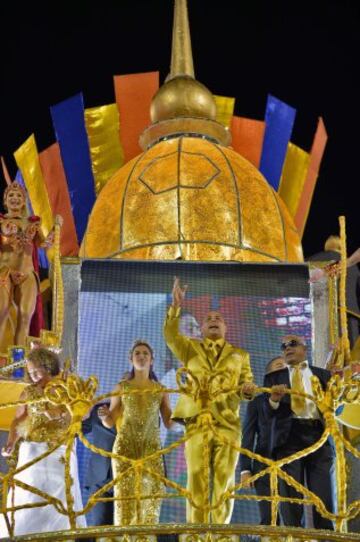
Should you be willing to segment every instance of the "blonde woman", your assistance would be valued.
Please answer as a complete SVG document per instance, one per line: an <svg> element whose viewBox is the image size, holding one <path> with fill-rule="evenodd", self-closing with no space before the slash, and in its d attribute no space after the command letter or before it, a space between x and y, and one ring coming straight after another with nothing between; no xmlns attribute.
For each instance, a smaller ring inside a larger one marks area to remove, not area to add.
<svg viewBox="0 0 360 542"><path fill-rule="evenodd" d="M26 367L31 383L23 392L20 399L30 401L26 404L18 407L9 432L7 443L2 450L2 456L9 456L13 453L16 443L20 440L17 469L31 462L65 437L69 427L70 416L65 406L58 407L46 402L30 402L44 397L44 389L60 371L59 358L55 353L44 348L40 347L33 350L27 357ZM65 464L64 460L65 448L64 444L56 449L49 455L15 475L15 480L22 482L58 499L66 505L65 490ZM45 532L70 528L68 517L59 511L51 504L32 508L25 508L17 510L14 514L15 524L15 535L22 535L33 533ZM15 484L8 496L8 507L19 506L44 502L42 497ZM75 450L71 455L70 471L73 482L72 490L74 499L74 509L82 509L80 490ZM3 516L0 520L0 538L9 536ZM77 522L79 527L86 527L85 516L80 516ZM9 520L12 513L8 513Z"/></svg>

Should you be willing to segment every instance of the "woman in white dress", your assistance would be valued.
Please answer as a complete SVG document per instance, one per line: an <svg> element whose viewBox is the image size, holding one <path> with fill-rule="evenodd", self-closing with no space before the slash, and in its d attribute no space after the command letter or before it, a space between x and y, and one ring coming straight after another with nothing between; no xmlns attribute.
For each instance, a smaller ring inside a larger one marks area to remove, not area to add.
<svg viewBox="0 0 360 542"><path fill-rule="evenodd" d="M30 403L18 407L10 429L7 443L2 450L2 456L8 456L13 453L16 443L20 440L16 470L42 455L66 436L70 421L70 416L65 406L55 406L48 402ZM52 497L60 500L66 508L65 484L65 445L63 444L47 456L15 475L14 479L34 487ZM14 530L13 535L17 535L69 529L70 525L68 516L59 512L52 503L41 506L16 510L13 514L9 510L7 517L9 522L14 522ZM22 393L20 400L35 400L44 396L44 389L51 380L59 374L59 360L57 355L51 351L44 348L36 348L27 357L27 371L32 382ZM7 508L29 504L44 502L44 498L32 492L15 485L8 493ZM73 482L72 489L75 510L81 510L82 506L75 451L71 453L70 471ZM0 538L10 536L4 516L0 520ZM77 527L86 527L85 516L78 516L77 521Z"/></svg>

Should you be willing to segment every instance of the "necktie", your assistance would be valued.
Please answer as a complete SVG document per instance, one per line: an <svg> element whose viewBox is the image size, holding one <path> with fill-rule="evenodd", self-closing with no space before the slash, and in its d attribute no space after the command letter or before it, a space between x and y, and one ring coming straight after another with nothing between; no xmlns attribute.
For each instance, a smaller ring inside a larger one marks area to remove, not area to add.
<svg viewBox="0 0 360 542"><path fill-rule="evenodd" d="M210 355L210 358L214 361L216 361L219 353L218 345L217 344L215 341L209 341L207 347L207 349Z"/></svg>
<svg viewBox="0 0 360 542"><path fill-rule="evenodd" d="M303 383L302 370L303 364L300 363L294 367L294 371L292 377L291 389L300 393L305 393L304 382ZM291 395L291 409L295 415L300 416L304 411L306 403L306 399L303 397L295 395Z"/></svg>

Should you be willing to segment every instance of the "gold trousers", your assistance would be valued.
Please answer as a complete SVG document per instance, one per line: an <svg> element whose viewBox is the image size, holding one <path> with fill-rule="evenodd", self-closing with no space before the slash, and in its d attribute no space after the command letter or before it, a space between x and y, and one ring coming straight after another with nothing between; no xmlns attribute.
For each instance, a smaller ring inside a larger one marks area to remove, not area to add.
<svg viewBox="0 0 360 542"><path fill-rule="evenodd" d="M220 503L221 496L235 483L235 470L239 455L238 451L221 441L222 435L236 444L240 444L240 432L217 425L215 434L212 430L208 430L209 462L209 470L204 472L204 433L198 428L196 434L185 443L185 453L188 477L187 488L191 493L196 507L187 502L187 521L193 523L207 523L208 519L203 508L205 504L207 482L210 478L211 498L211 505L216 507L211 513L211 523L228 524L231 518L234 504L233 499L228 499ZM188 423L187 432L195 428L195 423Z"/></svg>

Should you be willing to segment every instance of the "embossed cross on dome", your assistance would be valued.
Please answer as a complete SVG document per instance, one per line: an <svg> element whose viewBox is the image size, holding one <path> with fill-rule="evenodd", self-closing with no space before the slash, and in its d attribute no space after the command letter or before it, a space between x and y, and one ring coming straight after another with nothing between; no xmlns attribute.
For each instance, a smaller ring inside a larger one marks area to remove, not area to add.
<svg viewBox="0 0 360 542"><path fill-rule="evenodd" d="M144 169L140 174L138 178L153 194L159 194L179 188L194 189L204 189L219 175L220 170L205 154L180 151L154 158Z"/></svg>

